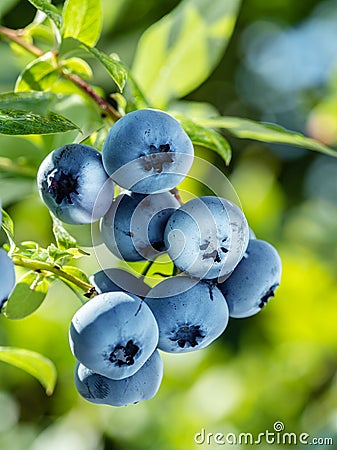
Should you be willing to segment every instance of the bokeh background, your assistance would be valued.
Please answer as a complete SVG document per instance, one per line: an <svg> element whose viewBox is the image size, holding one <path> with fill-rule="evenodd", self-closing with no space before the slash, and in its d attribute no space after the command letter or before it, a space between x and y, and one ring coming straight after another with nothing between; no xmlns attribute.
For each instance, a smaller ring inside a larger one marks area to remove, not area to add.
<svg viewBox="0 0 337 450"><path fill-rule="evenodd" d="M271 242L280 252L283 263L282 282L275 297L259 315L246 319L232 319L225 333L207 349L187 355L163 355L165 367L163 383L155 398L147 402L122 408L91 405L79 397L73 385L74 360L68 347L68 328L72 315L80 306L78 299L63 285L55 283L42 307L27 319L12 321L0 316L0 344L22 347L40 352L54 361L58 372L58 381L54 394L48 397L36 379L15 368L0 362L0 450L6 450L118 450L218 448L216 444L196 445L193 436L203 428L209 433L272 432L275 421L283 421L286 431L334 438L334 445L319 448L337 448L337 159L307 150L283 145L268 145L227 136L233 148L233 160L228 168L215 154L206 151L197 153L222 170L236 190L247 218L257 237ZM222 114L274 122L312 137L334 147L337 141L337 0L243 0L235 30L223 59L209 79L184 100L210 103ZM178 1L136 0L104 0L104 30L98 45L107 52L117 52L126 64L131 64L139 37L145 29L177 5ZM32 175L19 179L6 172L0 172L0 193L4 207L15 220L17 241L33 240L47 246L52 240L49 214L40 201ZM5 42L0 41L0 92L11 91L25 61L16 57ZM2 23L11 28L25 27L32 19L36 11L26 0L8 2ZM40 160L38 140L0 136L0 151L11 146L14 155ZM98 65L94 67L95 83L110 93L112 82ZM92 256L81 260L80 266L90 274L100 267L92 251ZM63 106L75 120L79 118L82 108L76 103ZM52 137L48 145L56 146L64 137ZM264 443L259 448L281 448L285 447ZM237 444L231 447L246 448Z"/></svg>

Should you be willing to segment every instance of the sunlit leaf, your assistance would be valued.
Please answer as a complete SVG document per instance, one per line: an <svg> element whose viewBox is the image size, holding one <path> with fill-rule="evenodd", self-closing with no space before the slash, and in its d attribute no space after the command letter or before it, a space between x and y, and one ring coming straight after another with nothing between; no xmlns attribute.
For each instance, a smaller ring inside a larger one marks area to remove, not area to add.
<svg viewBox="0 0 337 450"><path fill-rule="evenodd" d="M197 122L207 127L222 128L227 130L232 134L240 138L244 138L256 140L268 143L275 143L286 144L305 148L337 157L337 150L331 148L319 142L309 138L299 133L293 132L274 124L261 123L246 119L234 117L218 117L220 118L204 119Z"/></svg>
<svg viewBox="0 0 337 450"><path fill-rule="evenodd" d="M90 285L90 282L86 274L80 269L76 267L72 266L63 266L62 270L63 270L69 274L70 274L84 282ZM88 299L85 295L86 293L78 286L70 281L64 278L62 278L62 280L74 293L80 301L84 304Z"/></svg>
<svg viewBox="0 0 337 450"><path fill-rule="evenodd" d="M241 0L183 0L177 8L146 30L140 39L132 71L141 88L155 107L164 108L171 98L179 98L189 93L207 79L221 59L234 27Z"/></svg>
<svg viewBox="0 0 337 450"><path fill-rule="evenodd" d="M78 129L77 126L63 116L50 112L44 116L32 113L28 113L25 111L20 111L0 110L0 134L17 135L42 134L50 134L66 132L66 131Z"/></svg>
<svg viewBox="0 0 337 450"><path fill-rule="evenodd" d="M46 14L57 26L59 28L60 28L62 23L62 19L61 15L58 10L55 6L51 4L49 0L29 0L29 2L39 10Z"/></svg>
<svg viewBox="0 0 337 450"><path fill-rule="evenodd" d="M101 51L96 48L85 45L86 49L94 56L98 59L108 72L117 85L121 92L123 90L127 77L127 72L125 68L116 55L108 55Z"/></svg>
<svg viewBox="0 0 337 450"><path fill-rule="evenodd" d="M5 316L11 319L21 319L33 313L42 303L45 298L48 291L49 284L45 277L42 275L33 271L29 271L20 278L11 294L10 295L5 306Z"/></svg>
<svg viewBox="0 0 337 450"><path fill-rule="evenodd" d="M74 57L63 61L62 66L63 70L69 72L69 73L73 73L85 79L90 79L92 76L92 71L90 66L83 59Z"/></svg>
<svg viewBox="0 0 337 450"><path fill-rule="evenodd" d="M1 225L6 234L8 239L10 243L11 249L15 248L14 233L14 225L13 221L9 215L5 210L2 210L2 223Z"/></svg>
<svg viewBox="0 0 337 450"><path fill-rule="evenodd" d="M63 29L62 29L64 38L71 37L78 39L89 46L94 46L99 38L101 33L102 21L101 0L66 0L63 11Z"/></svg>
<svg viewBox="0 0 337 450"><path fill-rule="evenodd" d="M221 134L210 128L206 128L185 117L181 115L175 115L180 122L192 141L193 145L200 146L210 149L216 152L224 160L226 164L229 164L231 157L231 148L228 142Z"/></svg>
<svg viewBox="0 0 337 450"><path fill-rule="evenodd" d="M42 385L45 389L48 396L53 393L57 377L56 369L53 363L47 358L36 352L20 348L10 347L0 347L0 361L8 363L25 371L36 378Z"/></svg>
<svg viewBox="0 0 337 450"><path fill-rule="evenodd" d="M76 240L64 227L61 221L60 221L55 217L53 217L53 233L55 237L57 245L59 249L66 250L70 248L76 247Z"/></svg>
<svg viewBox="0 0 337 450"><path fill-rule="evenodd" d="M43 114L47 112L53 104L55 104L58 99L60 100L63 97L50 92L9 92L0 94L0 109L6 109L24 111L37 113L39 114Z"/></svg>
<svg viewBox="0 0 337 450"><path fill-rule="evenodd" d="M31 91L43 91L47 89L59 78L57 61L55 56L51 53L47 53L28 64L18 78L16 83L15 90L16 92Z"/></svg>

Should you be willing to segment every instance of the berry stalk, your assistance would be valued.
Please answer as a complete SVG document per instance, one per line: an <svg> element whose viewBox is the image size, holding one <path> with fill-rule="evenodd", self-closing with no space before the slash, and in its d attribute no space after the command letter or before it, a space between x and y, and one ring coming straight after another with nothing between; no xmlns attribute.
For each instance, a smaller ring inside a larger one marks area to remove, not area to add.
<svg viewBox="0 0 337 450"><path fill-rule="evenodd" d="M67 280L69 281L84 291L84 296L90 298L94 297L98 294L94 287L90 284L85 282L77 277L66 272L61 268L57 265L45 262L30 259L17 256L12 257L14 265L23 267L39 273L43 272L55 274L58 278Z"/></svg>

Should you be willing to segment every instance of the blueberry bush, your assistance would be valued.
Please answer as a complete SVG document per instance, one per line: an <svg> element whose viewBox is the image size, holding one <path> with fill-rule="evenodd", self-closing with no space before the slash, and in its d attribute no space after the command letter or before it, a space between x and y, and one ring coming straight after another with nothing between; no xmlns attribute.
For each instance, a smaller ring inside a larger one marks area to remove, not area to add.
<svg viewBox="0 0 337 450"><path fill-rule="evenodd" d="M0 99L0 198L2 203L0 265L1 340L0 361L19 368L36 378L55 402L49 414L64 417L78 407L95 408L91 403L119 406L137 404L125 409L137 423L129 439L121 430L130 427L128 413L112 413L118 424L109 433L106 423L110 414L102 410L100 418L89 410L81 416L88 426L87 449L105 448L103 442L122 440L121 448L151 448L148 427L130 408L158 417L161 400L169 408L162 420L173 418L179 395L192 406L184 406L186 427L191 430L190 445L183 438L185 425L181 424L179 445L158 420L159 433L153 432L160 448L190 448L202 422L196 416L198 408L213 409L211 404L197 398L199 389L206 396L212 385L221 392L223 383L234 383L234 401L241 403L231 371L248 370L256 377L261 367L255 362L247 369L252 347L257 344L259 359L268 346L284 340L273 328L283 328L278 321L293 300L292 290L299 273L309 270L327 285L334 279L308 255L308 268L297 264L307 250L291 253L277 237L277 226L281 227L279 194L275 186L277 169L264 158L239 151L249 144L281 151L284 146L333 161L337 154L333 146L276 124L226 113L194 94L209 84L223 61L242 7L241 0L184 0L169 3L159 16L128 39L129 47L109 42L108 28L121 27L120 18L132 2L96 0L28 0L23 3L32 16L28 24L9 27L17 1L7 0L0 5L0 41L4 67L8 65L8 79L2 80ZM37 434L48 427L47 423L24 433L16 445L40 449ZM275 294L281 306L273 312L256 316ZM283 407L280 418L296 426L295 413ZM236 420L235 406L232 421L238 428L246 426L245 413ZM304 218L291 216L284 233L291 233L291 225ZM153 397L160 398L151 413L146 406ZM233 367L227 372L223 365L232 353ZM141 17L144 5L141 1L133 13ZM327 384L335 372L326 365ZM8 366L4 373L25 377ZM265 189L270 198L258 198L259 189ZM204 378L209 361L213 371L209 379ZM267 371L272 374L272 361L268 352ZM312 358L303 362L310 374ZM296 325L289 324L289 330L296 338ZM130 11L130 29L137 29ZM187 389L192 372L194 390ZM272 400L268 398L261 407L268 409ZM31 334L42 336L39 346ZM235 358L235 346L244 350ZM216 407L211 425L217 425ZM138 429L143 443L136 445ZM218 408L222 419L227 409ZM11 438L4 434L1 445ZM269 331L269 344L263 342ZM232 345L225 348L227 336ZM302 407L302 398L294 409ZM216 403L216 394L209 397Z"/></svg>

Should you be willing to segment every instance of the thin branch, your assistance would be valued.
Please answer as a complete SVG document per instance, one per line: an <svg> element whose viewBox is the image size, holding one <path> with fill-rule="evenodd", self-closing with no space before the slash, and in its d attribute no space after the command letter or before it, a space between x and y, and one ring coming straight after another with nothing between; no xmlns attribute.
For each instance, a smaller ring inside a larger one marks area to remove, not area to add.
<svg viewBox="0 0 337 450"><path fill-rule="evenodd" d="M44 53L41 49L30 43L25 40L22 36L23 32L19 30L18 31L14 30L1 26L0 27L0 36L2 36L14 42L32 54L37 57L41 57Z"/></svg>
<svg viewBox="0 0 337 450"><path fill-rule="evenodd" d="M96 102L103 111L104 111L116 121L121 118L120 114L117 110L98 94L94 90L92 87L76 74L72 74L61 72L62 77L67 79L71 81L82 90Z"/></svg>
<svg viewBox="0 0 337 450"><path fill-rule="evenodd" d="M54 273L58 278L67 280L77 286L84 291L84 296L91 298L98 294L94 287L90 284L85 282L77 277L66 272L59 267L50 263L23 258L18 256L13 256L13 261L14 265L23 267L39 273L41 272Z"/></svg>

